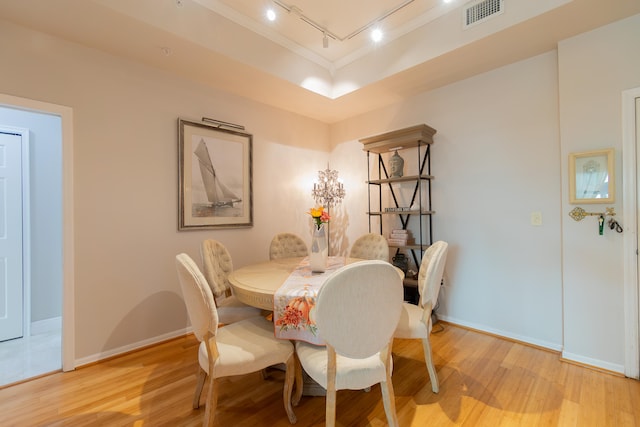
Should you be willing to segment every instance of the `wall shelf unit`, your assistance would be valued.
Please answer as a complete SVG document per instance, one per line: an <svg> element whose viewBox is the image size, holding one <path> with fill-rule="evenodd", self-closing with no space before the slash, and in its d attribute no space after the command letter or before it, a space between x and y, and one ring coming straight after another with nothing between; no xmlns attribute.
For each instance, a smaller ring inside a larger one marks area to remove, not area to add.
<svg viewBox="0 0 640 427"><path fill-rule="evenodd" d="M391 240L389 245L392 257L402 253L414 263L411 269L417 272L424 252L433 242L432 233L432 217L435 213L431 204L431 182L434 178L431 174L431 147L436 130L423 124L378 135L360 139L367 156L367 184L369 232L378 232ZM407 277L404 282L406 299L417 303L417 280ZM404 155L404 169L400 174L392 172L391 159L395 152ZM388 237L393 229L397 233L405 232L413 237L406 243L398 244ZM404 176L404 170L410 173Z"/></svg>

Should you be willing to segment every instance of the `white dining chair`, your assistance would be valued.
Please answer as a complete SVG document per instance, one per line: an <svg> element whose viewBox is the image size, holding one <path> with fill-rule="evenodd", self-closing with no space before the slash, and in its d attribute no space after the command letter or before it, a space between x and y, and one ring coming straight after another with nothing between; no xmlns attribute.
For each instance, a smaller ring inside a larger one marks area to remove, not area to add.
<svg viewBox="0 0 640 427"><path fill-rule="evenodd" d="M209 426L213 424L219 393L218 378L246 374L260 371L272 365L284 364L286 368L283 390L283 402L290 423L294 424L297 420L292 407L292 392L296 369L296 364L293 345L290 341L275 339L272 323L262 317L255 317L236 322L219 328L218 314L210 287L195 263L187 254L182 253L176 256L176 263L179 280L194 334L200 342L198 357L200 367L192 408L197 409L200 405L200 398L205 382L208 377L208 391L203 425Z"/></svg>
<svg viewBox="0 0 640 427"><path fill-rule="evenodd" d="M270 244L269 252L269 256L271 260L284 258L303 257L307 256L309 253L307 245L301 237L293 233L283 232L274 236Z"/></svg>
<svg viewBox="0 0 640 427"><path fill-rule="evenodd" d="M391 375L392 371L391 349L393 336L401 311L403 295L401 277L391 264L377 259L352 263L339 269L330 276L319 290L315 307L315 318L319 333L327 346L317 346L301 341L296 341L296 351L301 364L308 375L326 390L326 426L335 426L336 410L336 391L346 389L361 390L380 383L386 416L389 426L398 426Z"/></svg>
<svg viewBox="0 0 640 427"><path fill-rule="evenodd" d="M263 315L262 311L258 308L247 305L239 301L232 292L230 284L228 280L228 276L233 270L233 265L231 256L227 249L221 242L211 239L207 239L202 242L200 249L201 258L203 267L203 273L212 291L218 310L219 320L221 324L228 324L249 318Z"/></svg>
<svg viewBox="0 0 640 427"><path fill-rule="evenodd" d="M430 339L430 335L432 328L432 312L437 302L445 267L448 250L448 243L441 241L437 241L426 250L421 261L418 278L418 291L420 295L418 305L405 302L402 306L402 312L394 335L396 338L417 339L422 339L425 361L434 394L439 392L439 384L436 370L433 361Z"/></svg>
<svg viewBox="0 0 640 427"><path fill-rule="evenodd" d="M352 246L350 252L349 257L354 258L373 260L375 259L389 262L389 249L387 240L381 234L369 233L359 237Z"/></svg>

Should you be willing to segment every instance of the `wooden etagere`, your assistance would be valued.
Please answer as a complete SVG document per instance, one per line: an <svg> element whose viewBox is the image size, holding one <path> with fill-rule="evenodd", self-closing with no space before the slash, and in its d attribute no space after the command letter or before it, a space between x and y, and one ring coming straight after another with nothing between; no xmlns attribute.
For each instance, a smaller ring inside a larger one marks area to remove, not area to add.
<svg viewBox="0 0 640 427"><path fill-rule="evenodd" d="M367 171L369 232L373 232L374 223L376 218L379 225L379 233L384 235L390 232L389 221L384 221L382 217L393 215L398 217L401 229L413 231L414 240L411 244L401 245L389 244L392 256L403 253L412 260L417 272L424 252L433 242L432 233L432 217L435 213L431 203L431 182L434 178L431 174L431 147L436 130L423 124L361 139L363 150L367 152ZM404 155L404 169L412 169L408 163L416 159L415 170L413 175L391 176L389 165L390 156L396 151ZM417 280L407 277L404 282L405 288L417 289ZM400 206L399 194L412 193L406 206ZM389 205L383 207L383 200ZM407 209L401 211L395 209Z"/></svg>

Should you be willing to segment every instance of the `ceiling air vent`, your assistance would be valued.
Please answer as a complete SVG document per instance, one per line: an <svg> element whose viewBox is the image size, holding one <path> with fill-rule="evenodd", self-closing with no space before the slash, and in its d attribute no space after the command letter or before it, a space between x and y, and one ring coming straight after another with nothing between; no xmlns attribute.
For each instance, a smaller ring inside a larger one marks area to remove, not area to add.
<svg viewBox="0 0 640 427"><path fill-rule="evenodd" d="M464 20L464 27L466 28L484 21L493 16L503 13L504 9L503 0L483 0L470 3L463 8Z"/></svg>

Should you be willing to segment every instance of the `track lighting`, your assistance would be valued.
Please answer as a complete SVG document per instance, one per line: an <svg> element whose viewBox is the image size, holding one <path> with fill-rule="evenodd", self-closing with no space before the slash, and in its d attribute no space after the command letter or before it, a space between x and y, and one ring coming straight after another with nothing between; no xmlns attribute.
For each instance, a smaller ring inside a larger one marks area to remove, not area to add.
<svg viewBox="0 0 640 427"><path fill-rule="evenodd" d="M276 13L275 13L274 9L270 8L266 11L266 16L268 20L272 22L275 21L276 17Z"/></svg>
<svg viewBox="0 0 640 427"><path fill-rule="evenodd" d="M376 28L372 30L370 35L373 42L377 43L381 41L383 37L383 33L381 29L377 28Z"/></svg>
<svg viewBox="0 0 640 427"><path fill-rule="evenodd" d="M288 5L280 0L272 0L274 4L291 14L298 16L302 21L323 33L323 48L329 48L329 38L342 42L350 39L356 36L362 32L371 28L378 24L385 19L416 0L406 0L394 8L385 12L383 15L343 37L339 36L320 24L303 14L303 11L295 5ZM372 31L371 36L374 42L380 42L384 36L381 29L376 27ZM267 11L267 18L272 22L275 18L275 11L271 10L273 20Z"/></svg>

